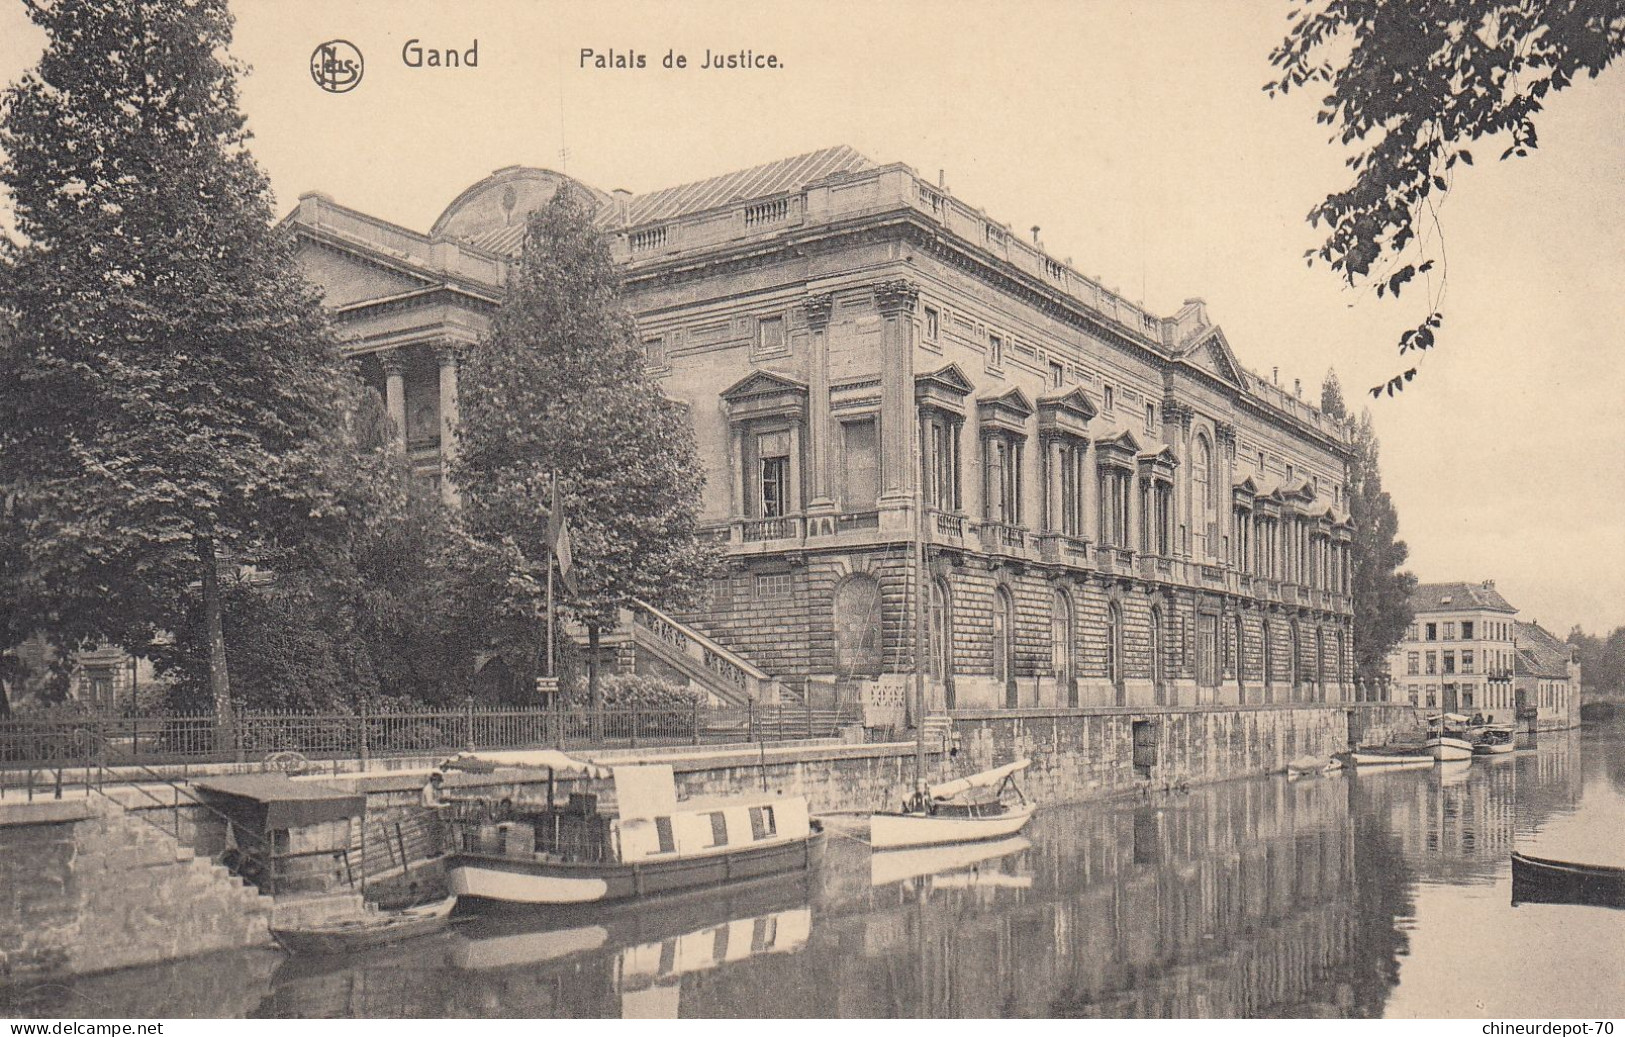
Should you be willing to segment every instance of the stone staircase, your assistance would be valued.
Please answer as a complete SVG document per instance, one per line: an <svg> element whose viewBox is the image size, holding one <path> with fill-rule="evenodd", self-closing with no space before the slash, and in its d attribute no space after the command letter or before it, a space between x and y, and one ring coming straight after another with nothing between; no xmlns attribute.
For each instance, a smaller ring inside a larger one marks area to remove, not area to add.
<svg viewBox="0 0 1625 1037"><path fill-rule="evenodd" d="M785 686L742 656L697 629L646 603L638 602L634 608L622 610L617 636L628 638L635 650L655 659L725 706L744 707L748 702L773 703L787 699Z"/></svg>
<svg viewBox="0 0 1625 1037"><path fill-rule="evenodd" d="M953 723L950 717L938 714L925 717L922 725L923 743L928 751L946 751L956 747Z"/></svg>
<svg viewBox="0 0 1625 1037"><path fill-rule="evenodd" d="M74 826L75 849L70 866L79 934L70 940L68 959L73 973L84 973L177 959L220 950L269 945L272 901L222 866L203 856L111 798L92 797L92 815Z"/></svg>

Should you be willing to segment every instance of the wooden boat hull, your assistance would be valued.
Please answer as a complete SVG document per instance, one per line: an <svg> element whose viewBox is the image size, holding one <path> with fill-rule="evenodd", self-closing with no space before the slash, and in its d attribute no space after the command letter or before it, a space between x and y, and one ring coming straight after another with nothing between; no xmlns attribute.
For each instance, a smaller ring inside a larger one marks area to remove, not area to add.
<svg viewBox="0 0 1625 1037"><path fill-rule="evenodd" d="M1495 755L1510 754L1516 750L1515 742L1509 741L1502 743L1476 743L1473 748L1474 755Z"/></svg>
<svg viewBox="0 0 1625 1037"><path fill-rule="evenodd" d="M1473 755L1473 744L1464 739L1442 736L1429 737L1426 743L1427 750L1435 761L1449 761L1470 760Z"/></svg>
<svg viewBox="0 0 1625 1037"><path fill-rule="evenodd" d="M1035 809L1030 804L1009 808L995 815L978 817L913 813L875 812L870 818L870 845L877 849L973 842L1010 836L1020 831L1030 820Z"/></svg>
<svg viewBox="0 0 1625 1037"><path fill-rule="evenodd" d="M286 928L272 928L271 933L276 942L292 955L346 954L395 943L445 929L456 899L449 897L434 904L395 912L380 913L379 917L347 920Z"/></svg>
<svg viewBox="0 0 1625 1037"><path fill-rule="evenodd" d="M1512 856L1512 903L1558 903L1625 908L1625 868L1573 863L1529 856L1515 852Z"/></svg>
<svg viewBox="0 0 1625 1037"><path fill-rule="evenodd" d="M1424 751L1384 753L1357 750L1350 754L1354 765L1359 769L1377 768L1398 769L1431 767L1434 763L1433 757Z"/></svg>
<svg viewBox="0 0 1625 1037"><path fill-rule="evenodd" d="M611 902L720 885L768 876L812 871L821 860L825 837L819 826L807 837L765 845L636 864L615 862L584 863L467 852L456 853L447 860L448 886L459 902L474 905L557 906Z"/></svg>

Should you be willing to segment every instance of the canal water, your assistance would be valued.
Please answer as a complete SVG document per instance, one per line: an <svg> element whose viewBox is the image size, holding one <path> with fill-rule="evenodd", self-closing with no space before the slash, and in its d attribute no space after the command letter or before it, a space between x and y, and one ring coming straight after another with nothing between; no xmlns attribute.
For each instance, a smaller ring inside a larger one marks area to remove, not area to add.
<svg viewBox="0 0 1625 1037"><path fill-rule="evenodd" d="M1625 1002L1625 909L1512 903L1508 855L1515 847L1554 857L1625 864L1625 725L1602 730L1542 735L1537 748L1474 763L1390 773L1243 780L1172 794L1043 809L1022 837L976 847L877 854L850 837L831 837L823 870L814 877L587 914L471 918L445 933L341 962L297 961L259 950L0 992L0 1014L43 1016L457 1017L1010 1016L1113 1017L1609 1017Z"/></svg>

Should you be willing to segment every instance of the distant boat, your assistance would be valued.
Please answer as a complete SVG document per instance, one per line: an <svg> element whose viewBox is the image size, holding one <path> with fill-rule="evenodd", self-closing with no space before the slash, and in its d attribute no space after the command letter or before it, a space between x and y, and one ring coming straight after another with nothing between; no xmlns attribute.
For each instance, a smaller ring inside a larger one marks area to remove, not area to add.
<svg viewBox="0 0 1625 1037"><path fill-rule="evenodd" d="M519 905L585 904L645 897L763 877L809 872L820 863L824 840L822 824L810 818L806 797L768 794L719 796L678 801L670 764L600 766L546 751L531 754L489 754L499 766L526 766L528 755L549 771L547 802L504 804L493 814L490 802L475 804L472 818L452 817L456 842L446 860L449 889L463 901ZM601 807L597 792L572 792L565 803L553 802L554 772L613 779L613 807ZM480 764L466 755L453 765Z"/></svg>
<svg viewBox="0 0 1625 1037"><path fill-rule="evenodd" d="M1508 754L1515 751L1515 733L1513 727L1492 725L1479 728L1474 732L1473 751L1474 755L1493 755Z"/></svg>
<svg viewBox="0 0 1625 1037"><path fill-rule="evenodd" d="M877 849L970 842L1012 836L1026 825L1034 811L1015 783L1015 775L1029 767L1031 761L1023 758L1010 764L933 786L915 795L904 811L872 813L870 820L870 844ZM1019 803L1006 803L1002 795L1007 788L1015 792Z"/></svg>
<svg viewBox="0 0 1625 1037"><path fill-rule="evenodd" d="M456 897L449 897L435 903L395 911L371 912L362 916L287 927L272 927L271 933L276 942L292 955L346 954L395 943L446 928Z"/></svg>
<svg viewBox="0 0 1625 1037"><path fill-rule="evenodd" d="M925 876L932 876L973 868L1031 848L1031 842L1024 836L1017 835L995 841L984 841L966 844L905 848L873 852L870 860L871 884L878 887Z"/></svg>
<svg viewBox="0 0 1625 1037"><path fill-rule="evenodd" d="M1349 755L1357 769L1370 769L1377 768L1396 769L1430 767L1435 763L1432 756L1423 745L1403 746L1371 746L1358 748Z"/></svg>
<svg viewBox="0 0 1625 1037"><path fill-rule="evenodd" d="M1473 744L1467 735L1466 726L1470 719L1452 712L1428 717L1429 730L1425 744L1430 755L1437 761L1471 760L1473 754Z"/></svg>
<svg viewBox="0 0 1625 1037"><path fill-rule="evenodd" d="M1625 867L1574 863L1530 856L1513 851L1511 856L1512 870L1512 903L1558 903L1625 908Z"/></svg>
<svg viewBox="0 0 1625 1037"><path fill-rule="evenodd" d="M1344 765L1341 761L1335 758L1328 759L1312 756L1303 756L1290 761L1286 767L1286 772L1289 778L1297 778L1312 774L1330 774L1342 770Z"/></svg>

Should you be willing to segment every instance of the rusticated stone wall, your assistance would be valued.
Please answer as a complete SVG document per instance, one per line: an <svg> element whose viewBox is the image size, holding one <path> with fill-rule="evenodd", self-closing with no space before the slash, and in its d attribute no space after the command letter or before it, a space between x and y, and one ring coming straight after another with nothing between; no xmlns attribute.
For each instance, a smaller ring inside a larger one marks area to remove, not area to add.
<svg viewBox="0 0 1625 1037"><path fill-rule="evenodd" d="M111 805L88 801L63 800L0 806L0 982L67 973L87 973L184 958L216 950L269 945L270 902L207 859L199 857L167 835Z"/></svg>

